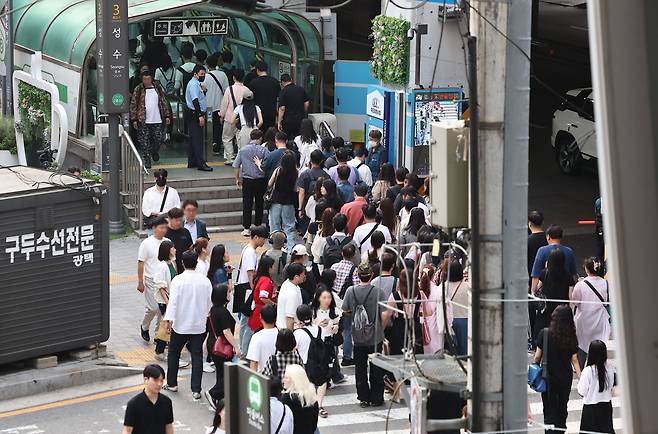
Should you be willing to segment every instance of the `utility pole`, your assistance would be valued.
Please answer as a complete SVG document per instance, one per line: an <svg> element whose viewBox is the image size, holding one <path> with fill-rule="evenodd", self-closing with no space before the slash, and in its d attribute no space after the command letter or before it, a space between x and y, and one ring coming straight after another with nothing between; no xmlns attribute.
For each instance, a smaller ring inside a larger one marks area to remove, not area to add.
<svg viewBox="0 0 658 434"><path fill-rule="evenodd" d="M491 24L506 32L508 3L496 1L471 1L470 18L470 33L476 40L478 132L477 140L478 146L477 155L473 156L478 166L471 169L476 171L477 203L472 203L472 212L476 213L478 232L474 237L475 245L471 246L478 251L478 260L474 267L472 319L469 331L472 343L469 388L472 392L472 398L470 402L471 432L503 430L503 303L487 301L501 299L504 293L503 272L503 184L501 180L503 173L504 145L505 92L506 66L507 45L504 38L493 28Z"/></svg>
<svg viewBox="0 0 658 434"><path fill-rule="evenodd" d="M469 48L476 64L476 112L475 121L477 152L474 156L477 193L472 195L474 227L473 247L476 251L473 264L472 351L470 387L472 391L471 410L471 431L508 431L524 429L527 425L526 347L527 327L527 216L529 89L530 65L526 57L530 52L532 4L526 0L478 0L471 2ZM503 303L502 299L523 301Z"/></svg>

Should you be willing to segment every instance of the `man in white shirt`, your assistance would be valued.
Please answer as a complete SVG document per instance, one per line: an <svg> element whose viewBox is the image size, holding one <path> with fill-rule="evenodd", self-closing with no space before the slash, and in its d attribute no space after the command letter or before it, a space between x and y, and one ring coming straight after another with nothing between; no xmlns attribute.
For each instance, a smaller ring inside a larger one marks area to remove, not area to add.
<svg viewBox="0 0 658 434"><path fill-rule="evenodd" d="M156 290L154 282L154 277L158 270L159 261L158 256L160 245L166 238L164 237L168 227L166 218L162 216L157 217L152 226L153 234L141 242L138 252L138 261L137 265L138 283L137 290L144 294L145 307L145 311L142 322L140 326L140 332L141 336L146 342L150 341L149 331L151 322L156 317L156 326L161 318L161 314L154 294Z"/></svg>
<svg viewBox="0 0 658 434"><path fill-rule="evenodd" d="M404 230L408 224L411 211L416 206L424 210L426 223L430 225L429 216L429 209L423 201L418 199L418 198L415 194L415 189L412 187L406 187L401 190L402 202L403 205L399 212L401 230Z"/></svg>
<svg viewBox="0 0 658 434"><path fill-rule="evenodd" d="M229 81L224 71L217 69L219 58L219 53L214 53L209 55L206 61L207 66L208 66L205 83L207 89L206 100L208 112L212 114L212 124L213 152L219 153L222 142L222 129L223 123L219 116L220 112L224 91L228 89Z"/></svg>
<svg viewBox="0 0 658 434"><path fill-rule="evenodd" d="M294 325L297 321L296 312L297 308L303 303L301 291L299 285L305 281L306 275L305 267L301 264L297 263L291 263L286 267L287 279L281 286L278 297L277 314L276 326L280 329L288 328L293 331Z"/></svg>
<svg viewBox="0 0 658 434"><path fill-rule="evenodd" d="M167 186L167 179L168 173L166 169L159 169L153 172L155 179L155 185L145 190L142 201L142 212L145 217L164 215L171 209L180 207L180 199L176 190L172 187Z"/></svg>
<svg viewBox="0 0 658 434"><path fill-rule="evenodd" d="M233 303L233 313L237 313L240 321L240 350L242 354L247 354L250 340L254 333L248 325L248 317L240 312L245 302L254 289L254 281L258 260L257 249L263 246L269 237L269 233L266 227L262 226L252 226L250 230L250 240L243 250L241 256L237 272L236 285L234 290Z"/></svg>
<svg viewBox="0 0 658 434"><path fill-rule="evenodd" d="M206 334L206 321L212 305L211 297L212 285L205 275L195 272L198 257L194 251L186 251L183 255L182 260L185 271L172 279L170 290L170 298L164 318L171 333L169 345L169 351L167 375L167 383L163 389L174 392L178 390L177 379L181 349L187 344L192 361L191 386L193 399L197 400L201 398L201 383L203 371L203 344Z"/></svg>
<svg viewBox="0 0 658 434"><path fill-rule="evenodd" d="M242 82L244 78L244 70L240 69L234 69L233 74L234 84L230 86L224 93L220 109L219 115L223 122L222 140L224 148L224 155L227 165L232 164L234 157L233 141L238 139L236 136L238 131L235 124L229 123L236 107L242 103L243 95L248 89Z"/></svg>
<svg viewBox="0 0 658 434"><path fill-rule="evenodd" d="M299 324L300 328L298 328L293 332L297 343L297 349L305 365L307 363L309 350L311 342L311 336L315 338L322 335L319 326L312 324L312 310L310 306L305 304L303 304L297 307L296 314L299 320Z"/></svg>
<svg viewBox="0 0 658 434"><path fill-rule="evenodd" d="M278 330L275 325L276 321L276 308L272 305L264 305L260 312L261 322L264 328L255 333L251 339L246 358L250 363L250 368L255 371L259 372L264 368L267 361L270 357L276 353L276 339L278 334Z"/></svg>
<svg viewBox="0 0 658 434"><path fill-rule="evenodd" d="M348 162L349 165L355 168L358 172L361 179L368 187L372 187L373 183L372 174L370 167L366 163L366 159L368 152L365 147L360 147L354 151L355 155L353 159Z"/></svg>
<svg viewBox="0 0 658 434"><path fill-rule="evenodd" d="M353 239L360 251L368 251L372 248L370 238L375 231L379 231L383 233L386 243L392 243L391 233L387 227L376 222L377 212L377 207L373 204L368 204L363 210L364 220L364 224L356 228Z"/></svg>

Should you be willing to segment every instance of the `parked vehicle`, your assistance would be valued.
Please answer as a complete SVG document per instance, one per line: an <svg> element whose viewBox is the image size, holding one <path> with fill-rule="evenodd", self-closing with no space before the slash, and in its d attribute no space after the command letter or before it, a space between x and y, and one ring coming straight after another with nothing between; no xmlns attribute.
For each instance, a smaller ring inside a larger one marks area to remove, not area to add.
<svg viewBox="0 0 658 434"><path fill-rule="evenodd" d="M566 93L565 100L553 114L552 135L552 143L556 153L556 158L562 172L569 175L577 173L584 160L589 160L597 157L594 114L592 88L581 88L570 90Z"/></svg>

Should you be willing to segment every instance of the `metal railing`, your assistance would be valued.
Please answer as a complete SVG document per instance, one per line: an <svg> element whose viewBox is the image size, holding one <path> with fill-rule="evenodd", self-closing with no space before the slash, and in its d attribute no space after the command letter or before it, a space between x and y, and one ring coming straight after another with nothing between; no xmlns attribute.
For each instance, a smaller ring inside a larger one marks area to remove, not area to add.
<svg viewBox="0 0 658 434"><path fill-rule="evenodd" d="M326 121L322 121L319 125L318 130L318 135L322 138L332 138L336 137L334 132Z"/></svg>
<svg viewBox="0 0 658 434"><path fill-rule="evenodd" d="M133 142L128 132L124 130L122 133L121 148L121 194L123 198L123 203L135 212L135 216L139 230L143 230L142 205L142 201L144 190L144 176L149 174L143 163L142 159Z"/></svg>

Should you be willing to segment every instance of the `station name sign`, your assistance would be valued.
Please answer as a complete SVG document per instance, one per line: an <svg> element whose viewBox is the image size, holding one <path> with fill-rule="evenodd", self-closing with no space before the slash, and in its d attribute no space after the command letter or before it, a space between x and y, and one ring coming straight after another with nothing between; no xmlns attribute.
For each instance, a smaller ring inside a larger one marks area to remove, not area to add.
<svg viewBox="0 0 658 434"><path fill-rule="evenodd" d="M96 27L98 66L97 73L99 110L104 113L124 113L129 111L129 60L130 56L128 41L128 0L96 0Z"/></svg>
<svg viewBox="0 0 658 434"><path fill-rule="evenodd" d="M170 18L155 20L153 27L153 36L158 37L195 36L228 35L228 19L208 16L207 17L191 18Z"/></svg>

